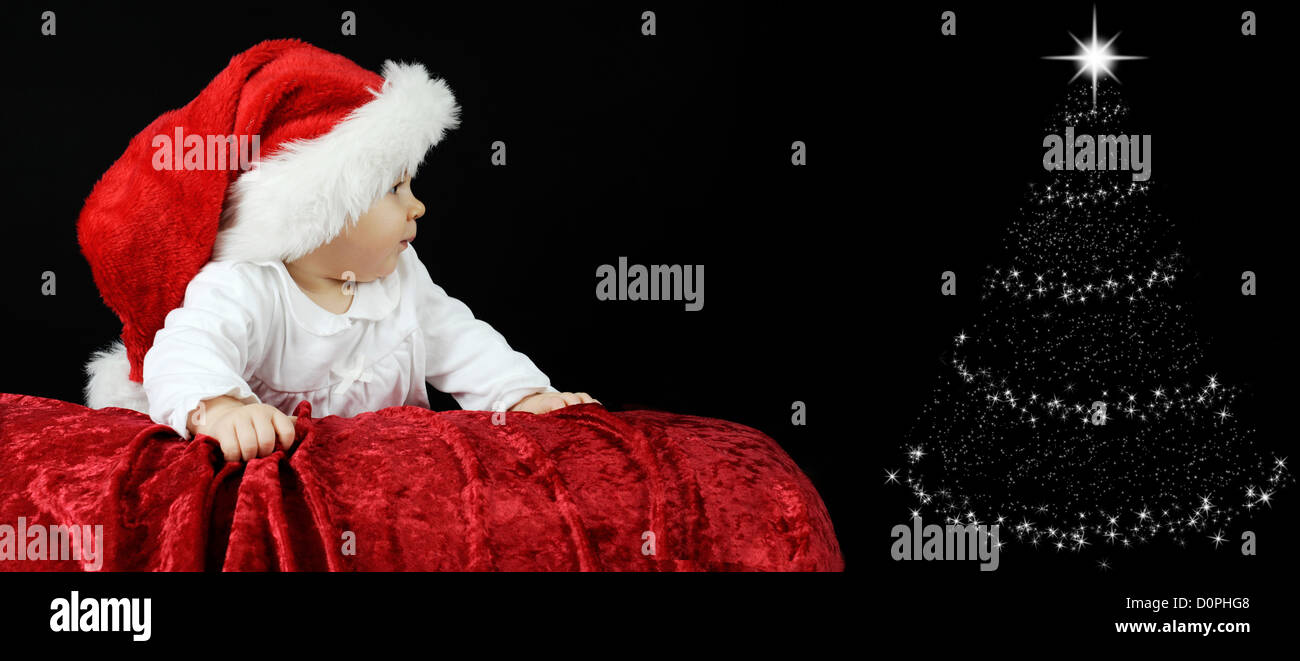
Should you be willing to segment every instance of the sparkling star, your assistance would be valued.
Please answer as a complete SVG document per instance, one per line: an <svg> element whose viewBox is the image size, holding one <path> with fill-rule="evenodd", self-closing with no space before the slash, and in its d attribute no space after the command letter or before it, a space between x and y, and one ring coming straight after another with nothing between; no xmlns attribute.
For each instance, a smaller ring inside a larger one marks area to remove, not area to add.
<svg viewBox="0 0 1300 661"><path fill-rule="evenodd" d="M1221 529L1217 534L1208 538L1213 540L1217 549L1227 538L1222 537Z"/></svg>
<svg viewBox="0 0 1300 661"><path fill-rule="evenodd" d="M1098 75L1101 71L1119 81L1117 77L1107 64L1113 61L1124 60L1146 59L1142 56L1122 56L1112 54L1109 49L1111 45L1118 37L1118 33L1103 44L1098 44L1096 10L1094 5L1092 25L1092 36L1089 43L1085 44L1071 33L1070 35L1081 49L1078 54L1070 56L1046 56L1042 59L1061 60L1073 60L1081 63L1079 71L1071 78L1071 82L1085 71L1090 73L1092 80L1092 97L1094 112L1096 109L1096 99Z"/></svg>

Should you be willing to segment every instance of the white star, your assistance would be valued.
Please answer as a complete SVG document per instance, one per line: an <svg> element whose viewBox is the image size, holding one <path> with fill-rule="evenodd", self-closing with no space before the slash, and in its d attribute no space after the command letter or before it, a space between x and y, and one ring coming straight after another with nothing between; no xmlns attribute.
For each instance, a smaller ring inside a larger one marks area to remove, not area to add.
<svg viewBox="0 0 1300 661"><path fill-rule="evenodd" d="M1208 538L1212 539L1215 543L1215 547L1217 548L1227 539L1221 536L1222 531L1220 531L1215 535Z"/></svg>
<svg viewBox="0 0 1300 661"><path fill-rule="evenodd" d="M1078 54L1071 56L1046 56L1042 59L1063 60L1072 60L1081 62L1080 70L1071 78L1071 82L1086 70L1090 72L1092 80L1092 96L1094 111L1096 107L1097 79L1099 70L1119 80L1108 66L1108 62L1120 60L1146 59L1141 56L1123 56L1111 54L1108 47L1119 37L1119 33L1103 44L1099 44L1097 33L1096 6L1093 7L1092 36L1089 44L1085 44L1071 33L1069 33L1082 50Z"/></svg>

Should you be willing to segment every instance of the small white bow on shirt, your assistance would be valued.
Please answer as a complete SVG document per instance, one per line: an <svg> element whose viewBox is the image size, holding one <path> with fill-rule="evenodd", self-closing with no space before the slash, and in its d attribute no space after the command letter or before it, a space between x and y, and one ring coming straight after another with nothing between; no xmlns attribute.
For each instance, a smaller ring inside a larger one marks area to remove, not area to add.
<svg viewBox="0 0 1300 661"><path fill-rule="evenodd" d="M356 381L367 383L371 382L374 377L372 370L363 368L365 360L363 355L358 355L352 366L346 366L341 368L337 367L331 369L331 374L339 377L343 379L333 391L333 395L339 395L346 391Z"/></svg>

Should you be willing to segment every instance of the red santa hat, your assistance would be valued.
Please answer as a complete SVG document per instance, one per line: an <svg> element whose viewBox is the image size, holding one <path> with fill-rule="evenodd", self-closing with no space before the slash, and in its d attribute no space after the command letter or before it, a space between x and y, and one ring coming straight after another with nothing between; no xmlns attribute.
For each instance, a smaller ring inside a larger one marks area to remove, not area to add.
<svg viewBox="0 0 1300 661"><path fill-rule="evenodd" d="M430 77L423 65L385 62L380 76L343 57L292 38L263 42L238 55L186 106L163 114L130 141L125 152L96 183L78 219L78 239L104 301L123 321L121 340L94 354L87 365L86 405L95 408L115 406L149 412L142 384L144 357L170 311L182 305L188 283L208 261L296 260L338 236L406 173L414 175L428 150L459 124L459 109L445 81ZM248 148L258 147L257 161L247 164L230 164L231 146L241 143Z"/></svg>

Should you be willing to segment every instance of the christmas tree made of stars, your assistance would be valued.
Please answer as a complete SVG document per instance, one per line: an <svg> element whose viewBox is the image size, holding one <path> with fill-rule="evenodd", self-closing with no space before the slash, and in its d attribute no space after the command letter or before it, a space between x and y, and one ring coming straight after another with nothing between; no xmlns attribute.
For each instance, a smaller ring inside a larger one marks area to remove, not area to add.
<svg viewBox="0 0 1300 661"><path fill-rule="evenodd" d="M1044 548L1126 547L1168 537L1177 545L1199 542L1218 545L1227 540L1233 521L1245 521L1252 510L1272 506L1273 494L1292 479L1284 458L1257 446L1254 430L1236 414L1240 387L1221 382L1212 366L1206 366L1178 278L1184 265L1170 222L1152 203L1154 187L1127 170L1043 171L1043 181L1031 184L1019 214L1010 222L1004 244L1008 261L990 268L979 286L981 315L977 323L955 333L933 396L902 445L900 466L886 467L885 483L910 488L916 501L909 512L927 523L1000 525L1002 541ZM1073 125L1075 135L1124 135L1128 111L1112 81L1101 82L1094 107L1092 83L1078 82L1048 120L1043 134L1063 135Z"/></svg>

